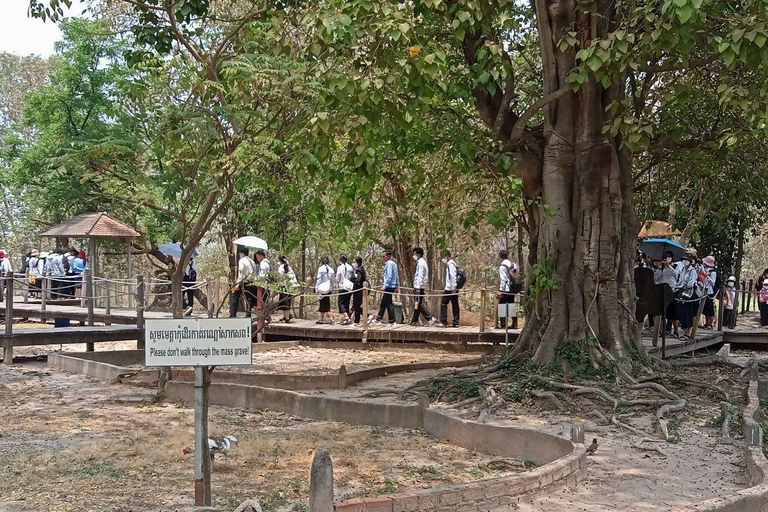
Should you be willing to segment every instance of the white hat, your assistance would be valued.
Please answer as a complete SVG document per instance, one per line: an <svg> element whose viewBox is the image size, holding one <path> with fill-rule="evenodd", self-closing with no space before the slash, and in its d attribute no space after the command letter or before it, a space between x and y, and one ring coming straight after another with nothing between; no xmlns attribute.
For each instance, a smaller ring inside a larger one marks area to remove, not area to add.
<svg viewBox="0 0 768 512"><path fill-rule="evenodd" d="M763 281L763 285L768 285L768 279L766 279Z"/></svg>
<svg viewBox="0 0 768 512"><path fill-rule="evenodd" d="M39 258L47 258L49 256L49 252L45 251L44 251L39 254Z"/></svg>
<svg viewBox="0 0 768 512"><path fill-rule="evenodd" d="M728 283L730 282L734 282L735 284L736 280L735 276L730 276L727 280L726 282Z"/></svg>

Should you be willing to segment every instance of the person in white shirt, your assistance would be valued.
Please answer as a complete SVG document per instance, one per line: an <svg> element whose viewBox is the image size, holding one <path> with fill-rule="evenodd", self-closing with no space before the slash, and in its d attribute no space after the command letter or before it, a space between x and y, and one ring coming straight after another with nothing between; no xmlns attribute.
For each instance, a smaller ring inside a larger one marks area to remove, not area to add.
<svg viewBox="0 0 768 512"><path fill-rule="evenodd" d="M248 308L246 316L250 317L252 309L256 306L256 287L252 283L257 274L257 267L253 260L248 256L249 252L248 248L241 246L238 250L239 257L238 266L238 277L233 290L233 299L230 304L230 318L236 317L241 298L245 293L245 299L248 304Z"/></svg>
<svg viewBox="0 0 768 512"><path fill-rule="evenodd" d="M727 281L723 296L723 326L732 329L736 326L732 325L734 308L738 301L738 295L736 285L736 280L735 276L730 276Z"/></svg>
<svg viewBox="0 0 768 512"><path fill-rule="evenodd" d="M702 313L705 318L705 322L704 329L713 329L715 325L715 318L714 297L720 290L715 289L717 278L717 273L715 269L716 262L713 255L709 255L702 259L702 269L706 276L705 283L706 292L707 296L704 303L704 307Z"/></svg>
<svg viewBox="0 0 768 512"><path fill-rule="evenodd" d="M269 289L260 285L257 289L257 313L263 310L264 322L268 324L271 320L268 304L269 298ZM258 266L257 273L260 282L265 283L271 270L270 262L266 258L266 252L262 249L258 249L255 254L256 260ZM259 299L261 302L259 305Z"/></svg>
<svg viewBox="0 0 768 512"><path fill-rule="evenodd" d="M321 260L321 264L318 269L316 277L315 291L320 296L319 305L320 319L315 323L322 324L334 324L330 314L331 307L330 302L331 294L333 290L334 276L334 271L329 265L329 258L324 256Z"/></svg>
<svg viewBox="0 0 768 512"><path fill-rule="evenodd" d="M698 303L696 293L697 273L693 264L694 258L691 254L687 254L681 258L683 266L678 274L675 289L676 293L679 294L678 313L680 327L683 331L682 339L690 336L695 314L698 308Z"/></svg>
<svg viewBox="0 0 768 512"><path fill-rule="evenodd" d="M443 262L446 268L444 293L441 302L441 312L440 319L442 327L447 327L447 314L448 304L451 303L453 316L452 326L457 327L459 323L459 301L457 285L457 279L458 267L450 251L446 250L443 253Z"/></svg>
<svg viewBox="0 0 768 512"><path fill-rule="evenodd" d="M515 279L517 271L517 265L508 259L508 251L503 250L498 254L501 261L499 268L499 291L497 298L499 304L515 304ZM509 312L512 319L512 329L518 329L518 322L516 308L512 306ZM499 323L501 330L507 327L507 317L499 317Z"/></svg>
<svg viewBox="0 0 768 512"><path fill-rule="evenodd" d="M63 261L64 262L63 250L57 249L50 254L46 261L46 269L49 276L51 276L51 298L61 298L65 296L67 282L65 278L66 273Z"/></svg>
<svg viewBox="0 0 768 512"><path fill-rule="evenodd" d="M435 318L431 316L426 307L424 301L425 289L428 284L429 278L428 264L424 258L424 250L420 247L413 248L413 257L416 262L416 265L413 282L414 294L415 294L414 303L414 309L411 321L412 326L419 325L419 318L421 314L430 326L435 323Z"/></svg>
<svg viewBox="0 0 768 512"><path fill-rule="evenodd" d="M279 297L278 305L276 309L283 312L283 318L278 319L280 322L289 323L292 318L291 314L292 302L295 291L299 284L295 274L288 261L286 256L282 255L278 257L278 272L281 278L282 288Z"/></svg>
<svg viewBox="0 0 768 512"><path fill-rule="evenodd" d="M13 272L11 262L5 251L0 250L0 301L5 300L5 278L6 274Z"/></svg>
<svg viewBox="0 0 768 512"><path fill-rule="evenodd" d="M352 296L352 291L353 287L352 278L354 270L352 266L347 261L347 256L343 254L338 257L340 263L336 270L335 279L338 292L338 305L339 313L346 317L341 321L341 325L348 325L352 323L350 309L350 303Z"/></svg>

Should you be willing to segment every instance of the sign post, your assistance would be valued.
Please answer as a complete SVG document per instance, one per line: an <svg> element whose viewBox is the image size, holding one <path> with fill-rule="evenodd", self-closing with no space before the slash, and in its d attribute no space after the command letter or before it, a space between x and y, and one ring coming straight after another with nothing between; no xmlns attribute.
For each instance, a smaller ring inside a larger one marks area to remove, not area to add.
<svg viewBox="0 0 768 512"><path fill-rule="evenodd" d="M191 319L145 320L145 367L194 366L195 440L195 483L195 506L207 506L211 504L210 480L210 464L208 460L208 405L207 401L210 378L206 378L215 366L222 365L228 366L252 364L252 341L250 318L214 319L195 318Z"/></svg>

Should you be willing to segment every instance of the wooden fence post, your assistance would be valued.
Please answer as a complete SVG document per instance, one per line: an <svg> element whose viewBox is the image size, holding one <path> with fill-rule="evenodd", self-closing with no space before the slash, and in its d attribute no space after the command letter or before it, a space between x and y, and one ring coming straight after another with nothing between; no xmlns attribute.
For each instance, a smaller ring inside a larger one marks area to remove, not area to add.
<svg viewBox="0 0 768 512"><path fill-rule="evenodd" d="M206 288L208 311L208 318L214 318L214 307L213 282L210 278L206 278Z"/></svg>
<svg viewBox="0 0 768 512"><path fill-rule="evenodd" d="M88 310L87 315L87 325L94 326L94 324L95 291L92 272L89 268L84 271L86 274L86 298ZM90 352L94 351L94 342L86 343L86 351Z"/></svg>
<svg viewBox="0 0 768 512"><path fill-rule="evenodd" d="M111 292L110 287L111 289L110 283L104 280L104 288L106 292L106 296L104 297L105 305L105 313L108 319L105 321L105 325L111 325L111 322L109 321L109 317L111 314Z"/></svg>
<svg viewBox="0 0 768 512"><path fill-rule="evenodd" d="M46 306L48 287L48 277L45 271L41 277L41 312L46 310ZM42 319L44 323L46 319Z"/></svg>
<svg viewBox="0 0 768 512"><path fill-rule="evenodd" d="M362 319L363 333L362 342L367 343L368 339L368 335L369 323L368 319L369 315L368 295L368 283L364 281L363 285L362 314Z"/></svg>
<svg viewBox="0 0 768 512"><path fill-rule="evenodd" d="M137 327L141 330L138 337L137 344L137 349L143 350L145 346L144 333L143 334L144 326L144 306L145 300L144 298L145 284L143 275L137 276L136 295L137 300L136 303Z"/></svg>
<svg viewBox="0 0 768 512"><path fill-rule="evenodd" d="M13 272L10 272L5 275L5 290L6 294L5 315L5 333L6 337L4 347L4 363L7 365L13 365L13 354L14 348L12 335L13 319L13 291L14 287L13 278Z"/></svg>
<svg viewBox="0 0 768 512"><path fill-rule="evenodd" d="M24 284L22 289L23 291L23 303L26 304L28 303L29 291L30 286L29 282L29 278L30 272L28 268L25 271Z"/></svg>
<svg viewBox="0 0 768 512"><path fill-rule="evenodd" d="M486 309L487 292L484 287L480 292L479 326L479 330L480 334L485 333Z"/></svg>
<svg viewBox="0 0 768 512"><path fill-rule="evenodd" d="M718 306L717 319L717 330L722 331L723 316L724 310L723 312L725 287L721 287L719 294Z"/></svg>

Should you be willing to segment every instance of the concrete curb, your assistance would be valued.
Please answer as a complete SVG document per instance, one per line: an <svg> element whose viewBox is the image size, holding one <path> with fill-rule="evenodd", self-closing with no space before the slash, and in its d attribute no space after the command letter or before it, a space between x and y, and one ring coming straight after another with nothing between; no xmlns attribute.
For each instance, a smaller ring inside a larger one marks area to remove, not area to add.
<svg viewBox="0 0 768 512"><path fill-rule="evenodd" d="M505 457L515 457L532 460L541 466L534 471L502 478L483 480L467 484L445 486L416 493L339 501L335 505L336 510L347 512L483 511L519 502L564 486L574 486L583 478L586 468L586 455L582 446L576 446L567 439L535 430L517 427L477 423L453 417L436 410L416 405L383 404L302 394L291 391L233 384L211 383L210 404L244 408L266 408L313 419L346 422L352 424L415 428L421 428L428 433L463 447ZM168 398L192 401L194 391L191 383L171 380L167 385Z"/></svg>
<svg viewBox="0 0 768 512"><path fill-rule="evenodd" d="M398 373L421 370L471 366L484 363L487 359L483 356L453 361L441 361L381 366L348 373L343 366L337 374L313 375L273 374L253 374L236 372L216 371L213 375L214 382L228 383L281 389L298 390L343 389L349 386L363 381ZM121 375L141 375L139 381L144 385L149 375L157 375L159 370L152 368L136 369L120 365L144 364L144 350L125 350L123 351L77 352L69 352L65 354L52 354L48 356L49 366L73 373L81 373L97 379L112 380ZM172 368L172 379L189 382L193 381L193 370L185 368ZM130 380L138 380L134 377L126 377L124 383L130 384ZM104 368L98 367L105 364Z"/></svg>
<svg viewBox="0 0 768 512"><path fill-rule="evenodd" d="M758 392L758 380L751 380L747 391L748 403L743 412L743 421L745 444L745 461L751 487L738 491L734 495L723 498L714 498L698 503L675 509L671 512L768 512L768 462L762 450L762 429L760 423L760 402Z"/></svg>

